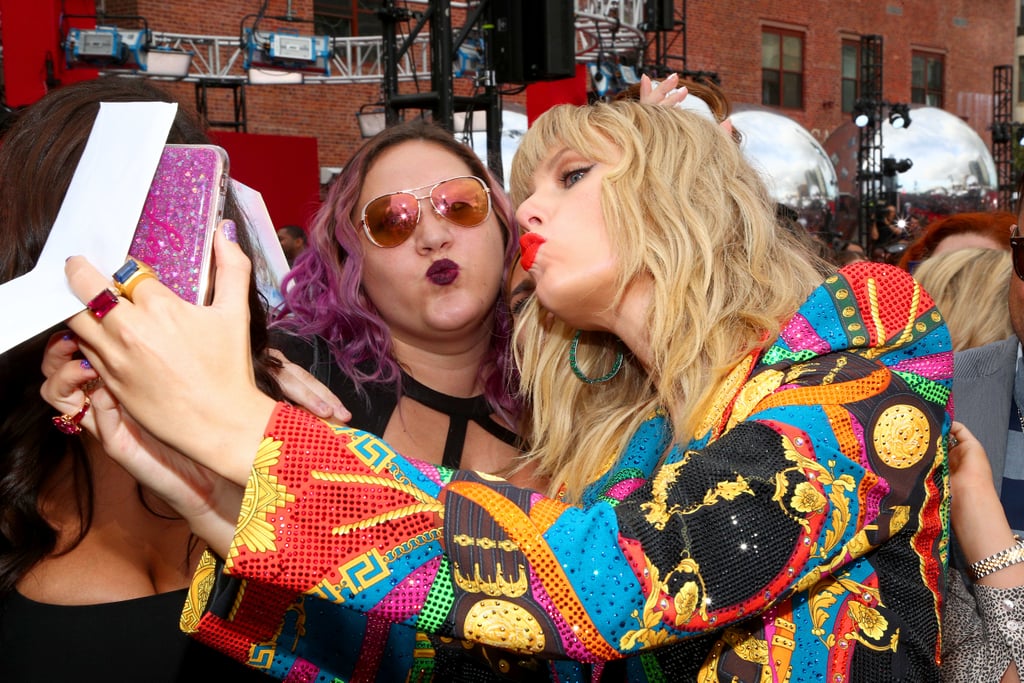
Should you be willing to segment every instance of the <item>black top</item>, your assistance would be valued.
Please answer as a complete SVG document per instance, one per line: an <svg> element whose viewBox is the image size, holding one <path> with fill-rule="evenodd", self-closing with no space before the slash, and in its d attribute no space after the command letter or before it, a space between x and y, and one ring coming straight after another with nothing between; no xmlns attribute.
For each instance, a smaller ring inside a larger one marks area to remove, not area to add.
<svg viewBox="0 0 1024 683"><path fill-rule="evenodd" d="M338 367L325 341L319 337L310 339L280 334L275 334L270 345L280 350L292 362L306 370L329 388L352 414L350 426L382 436L397 406L398 398L391 384L376 383L364 385L362 393L358 391L354 381ZM403 395L441 413L448 414L450 421L442 461L443 466L458 469L461 460L468 422L473 421L496 438L514 447L521 446L517 435L491 418L493 410L482 395L469 398L454 397L434 390L417 381L403 371L402 376Z"/></svg>
<svg viewBox="0 0 1024 683"><path fill-rule="evenodd" d="M190 638L177 628L188 590L183 589L142 598L94 605L66 606L35 602L14 591L0 599L0 681L11 683L50 681L136 681L157 682L216 681L267 682L275 680L264 674L248 668Z"/></svg>

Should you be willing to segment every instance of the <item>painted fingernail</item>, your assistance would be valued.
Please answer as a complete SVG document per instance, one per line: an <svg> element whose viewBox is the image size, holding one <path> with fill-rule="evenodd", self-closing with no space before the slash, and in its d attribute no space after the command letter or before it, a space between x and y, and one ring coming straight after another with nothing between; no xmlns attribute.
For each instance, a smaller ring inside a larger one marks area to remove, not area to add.
<svg viewBox="0 0 1024 683"><path fill-rule="evenodd" d="M92 367L90 363L87 359L82 359L80 363L81 368L88 370L93 368Z"/></svg>
<svg viewBox="0 0 1024 683"><path fill-rule="evenodd" d="M237 226L233 220L228 219L223 222L222 227L224 236L231 242L236 243L238 242L237 235Z"/></svg>

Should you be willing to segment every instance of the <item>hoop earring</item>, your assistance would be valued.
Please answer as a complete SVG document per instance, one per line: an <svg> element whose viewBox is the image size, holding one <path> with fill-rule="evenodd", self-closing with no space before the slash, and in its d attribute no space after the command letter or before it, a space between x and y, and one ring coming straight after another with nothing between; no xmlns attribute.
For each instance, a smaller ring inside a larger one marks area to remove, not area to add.
<svg viewBox="0 0 1024 683"><path fill-rule="evenodd" d="M588 384L597 384L606 382L612 379L617 375L623 364L624 355L621 349L617 351L616 358L612 368L603 376L596 378L592 378L586 375L578 366L576 356L582 330L577 330L573 337L569 352L569 364L572 371L578 379Z"/></svg>

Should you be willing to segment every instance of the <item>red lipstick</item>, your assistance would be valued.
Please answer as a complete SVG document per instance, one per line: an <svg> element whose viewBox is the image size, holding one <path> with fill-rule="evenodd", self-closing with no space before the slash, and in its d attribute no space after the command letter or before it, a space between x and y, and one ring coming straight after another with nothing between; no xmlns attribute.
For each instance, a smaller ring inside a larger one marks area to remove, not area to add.
<svg viewBox="0 0 1024 683"><path fill-rule="evenodd" d="M520 237L521 255L521 267L526 271L530 270L534 262L537 252L541 245L546 242L545 238L534 232L528 232Z"/></svg>

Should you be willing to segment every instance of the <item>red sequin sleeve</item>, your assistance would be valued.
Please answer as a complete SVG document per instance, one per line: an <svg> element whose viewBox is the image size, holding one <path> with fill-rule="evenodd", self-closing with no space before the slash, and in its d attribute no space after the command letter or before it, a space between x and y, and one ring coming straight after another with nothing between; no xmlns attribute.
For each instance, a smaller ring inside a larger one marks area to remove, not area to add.
<svg viewBox="0 0 1024 683"><path fill-rule="evenodd" d="M374 567L385 570L394 555L402 556L422 545L436 544L440 534L443 506L437 497L442 487L438 469L425 464L417 468L394 452L387 444L372 434L327 423L302 410L279 402L269 422L247 484L235 537L226 562L228 572L269 581L280 587L302 593L322 585L353 590L376 578Z"/></svg>

